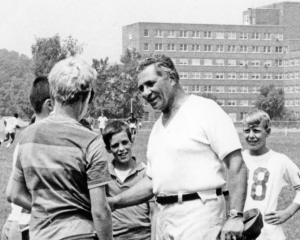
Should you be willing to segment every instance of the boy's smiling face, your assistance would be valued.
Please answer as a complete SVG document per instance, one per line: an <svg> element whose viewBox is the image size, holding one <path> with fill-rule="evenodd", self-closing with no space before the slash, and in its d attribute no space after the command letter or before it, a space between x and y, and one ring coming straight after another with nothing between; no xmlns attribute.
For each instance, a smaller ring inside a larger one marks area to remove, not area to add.
<svg viewBox="0 0 300 240"><path fill-rule="evenodd" d="M269 135L271 130L270 128L266 129L262 121L260 124L252 124L254 125L249 124L245 125L243 131L244 133L244 137L249 148L251 156L252 155L261 155L267 152L268 150L266 146L266 140Z"/></svg>
<svg viewBox="0 0 300 240"><path fill-rule="evenodd" d="M112 136L110 143L110 147L109 151L113 154L115 161L116 161L120 164L127 164L131 161L132 157L132 143L128 137L126 130L121 132L116 134Z"/></svg>

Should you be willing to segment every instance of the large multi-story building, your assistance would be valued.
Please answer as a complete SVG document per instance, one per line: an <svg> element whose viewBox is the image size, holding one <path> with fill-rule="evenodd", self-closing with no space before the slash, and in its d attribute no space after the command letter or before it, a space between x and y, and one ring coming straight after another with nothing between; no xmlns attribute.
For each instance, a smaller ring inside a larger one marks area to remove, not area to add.
<svg viewBox="0 0 300 240"><path fill-rule="evenodd" d="M261 86L273 84L284 89L285 95L285 106L294 111L295 115L299 117L300 109L300 2L282 2L253 9L249 9L243 13L243 25L188 24L172 23L149 23L141 22L123 27L123 50L136 48L139 53L146 55L164 54L172 58L179 73L182 86L188 92L196 94L209 93L216 96L220 104L234 121L241 121L245 113L253 107ZM145 120L155 120L160 113L153 111L149 105L145 105Z"/></svg>

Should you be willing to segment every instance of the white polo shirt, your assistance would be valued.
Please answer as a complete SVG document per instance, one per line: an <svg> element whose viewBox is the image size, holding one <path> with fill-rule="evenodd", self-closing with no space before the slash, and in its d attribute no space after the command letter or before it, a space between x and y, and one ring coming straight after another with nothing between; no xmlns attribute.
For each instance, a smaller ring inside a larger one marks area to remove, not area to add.
<svg viewBox="0 0 300 240"><path fill-rule="evenodd" d="M149 139L147 155L148 160L147 175L152 178L154 194L177 194L178 192L189 193L198 192L217 189L225 185L224 175L222 161L229 153L241 148L240 140L233 123L229 116L225 113L217 103L212 100L193 95L191 95L181 107L167 127L162 126L162 116L158 119L153 128Z"/></svg>

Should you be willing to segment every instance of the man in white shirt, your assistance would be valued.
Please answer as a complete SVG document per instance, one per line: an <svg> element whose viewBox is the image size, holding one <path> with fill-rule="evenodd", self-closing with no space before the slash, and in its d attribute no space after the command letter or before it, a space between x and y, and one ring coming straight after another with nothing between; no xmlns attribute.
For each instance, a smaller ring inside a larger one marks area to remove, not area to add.
<svg viewBox="0 0 300 240"><path fill-rule="evenodd" d="M161 110L162 114L153 127L148 143L147 154L148 163L147 168L147 177L128 190L110 199L111 208L121 208L141 203L156 195L159 210L157 220L156 239L196 240L203 239L209 240L222 239L241 239L244 226L242 213L246 196L246 168L241 153L241 146L238 135L230 118L214 101L185 93L179 82L179 76L171 59L164 56L156 56L143 60L138 67L138 87L144 97L155 110ZM230 196L230 208L229 217L226 221L225 208L225 201L221 190L225 185L223 162L229 170L228 185Z"/></svg>
<svg viewBox="0 0 300 240"><path fill-rule="evenodd" d="M14 142L16 130L18 128L20 128L18 124L18 113L16 113L15 112L14 117L11 117L5 120L5 132L6 138L0 141L0 145L4 142L9 141L10 138L12 140L7 144L6 148L9 148L12 143Z"/></svg>

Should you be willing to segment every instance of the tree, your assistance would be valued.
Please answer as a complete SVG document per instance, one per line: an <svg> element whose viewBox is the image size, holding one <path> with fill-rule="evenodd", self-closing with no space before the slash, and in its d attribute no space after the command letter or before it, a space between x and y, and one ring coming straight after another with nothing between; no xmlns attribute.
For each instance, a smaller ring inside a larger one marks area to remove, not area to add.
<svg viewBox="0 0 300 240"><path fill-rule="evenodd" d="M62 41L58 34L54 36L49 38L36 38L36 42L31 46L32 52L34 65L33 70L35 76L39 76L48 74L52 68L57 62L70 56L74 56L82 53L83 49L83 44L79 44L77 40L70 36L63 40Z"/></svg>
<svg viewBox="0 0 300 240"><path fill-rule="evenodd" d="M137 80L136 69L138 62L142 56L135 50L127 50L121 57L121 61L124 65L117 65L109 66L108 62L108 58L97 60L93 59L93 66L96 70L98 74L97 80L95 84L95 101L90 107L90 113L93 117L100 115L100 111L110 118L128 118L131 111L131 100L133 104L133 113L138 117L142 117L143 111L143 107L137 85Z"/></svg>
<svg viewBox="0 0 300 240"><path fill-rule="evenodd" d="M256 101L255 105L257 108L262 110L268 113L271 119L278 120L283 119L287 112L287 111L284 105L284 92L282 88L276 88L275 85L271 84L271 85L261 87L260 91L260 95Z"/></svg>

